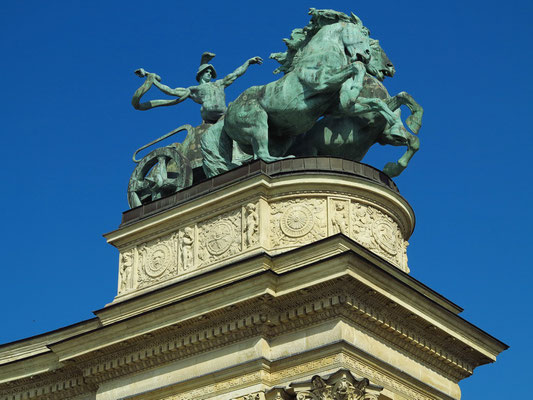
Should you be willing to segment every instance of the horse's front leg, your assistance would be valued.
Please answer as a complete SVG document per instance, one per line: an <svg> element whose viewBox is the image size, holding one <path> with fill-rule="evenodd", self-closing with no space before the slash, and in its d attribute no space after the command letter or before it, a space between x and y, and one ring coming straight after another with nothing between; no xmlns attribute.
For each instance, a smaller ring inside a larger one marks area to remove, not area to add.
<svg viewBox="0 0 533 400"><path fill-rule="evenodd" d="M379 112L385 119L388 125L383 133L377 141L381 144L388 144L396 146L407 146L407 150L397 162L391 162L386 164L383 171L390 177L398 176L407 166L409 162L419 148L419 140L417 136L413 135L405 129L399 115L393 112L398 107L413 98L406 94L401 94L394 100L397 105L392 102L388 104L382 100L377 98L358 98L356 103L352 106L348 113L355 116L372 112ZM414 108L417 106L422 109L413 99L410 103ZM395 107L391 109L390 104Z"/></svg>
<svg viewBox="0 0 533 400"><path fill-rule="evenodd" d="M346 114L351 114L354 107L356 107L359 96L364 84L365 68L363 64L359 62L353 64L355 73L354 76L348 79L342 84L339 95L340 107L341 113Z"/></svg>
<svg viewBox="0 0 533 400"><path fill-rule="evenodd" d="M406 105L409 109L411 111L411 115L407 118L406 123L409 128L417 135L421 127L423 112L423 108L416 102L412 96L405 92L401 92L397 94L397 95L386 100L385 101L390 110L394 111L402 105Z"/></svg>
<svg viewBox="0 0 533 400"><path fill-rule="evenodd" d="M266 162L271 162L293 157L289 155L283 157L271 155L269 149L270 139L269 135L268 114L257 102L252 100L247 103L234 104L231 110L226 115L224 128L229 137L245 147L251 148L254 160L260 159ZM239 107L236 112L235 107ZM284 151L279 151L281 155Z"/></svg>
<svg viewBox="0 0 533 400"><path fill-rule="evenodd" d="M357 60L356 62L345 65L338 68L320 68L317 70L315 65L301 68L296 70L299 79L304 85L309 87L318 92L326 91L332 89L338 90L338 88L351 78L359 79L360 83L355 86L359 87L357 94L354 98L358 96L362 88L363 79L366 69L363 63Z"/></svg>
<svg viewBox="0 0 533 400"><path fill-rule="evenodd" d="M390 178L395 177L399 175L403 172L414 155L419 149L419 138L404 129L404 136L399 137L395 135L391 135L389 132L385 131L383 135L377 140L381 144L390 144L396 146L407 145L407 150L397 162L390 162L386 164L383 170Z"/></svg>
<svg viewBox="0 0 533 400"><path fill-rule="evenodd" d="M385 119L389 125L388 130L393 136L403 136L402 130L405 130L400 116L393 112L384 101L378 98L358 98L356 103L352 105L349 109L344 111L349 115L357 116L371 112L379 112Z"/></svg>

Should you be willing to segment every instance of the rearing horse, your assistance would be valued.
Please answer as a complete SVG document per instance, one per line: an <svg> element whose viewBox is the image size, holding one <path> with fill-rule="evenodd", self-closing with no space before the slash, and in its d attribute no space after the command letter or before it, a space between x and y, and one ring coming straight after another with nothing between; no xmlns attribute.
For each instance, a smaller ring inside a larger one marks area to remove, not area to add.
<svg viewBox="0 0 533 400"><path fill-rule="evenodd" d="M274 55L282 64L282 70L287 73L280 79L263 86L251 87L241 94L228 108L225 117L212 126L202 139L203 165L207 176L212 176L232 168L231 157L231 140L235 141L244 152L268 162L284 158L293 138L311 129L318 119L334 104L338 103L345 82L350 80L348 87L350 98L355 98L362 88L365 71L365 64L370 60L370 40L368 31L353 13L350 18L346 14L330 10L322 10L310 9L311 21L304 29L294 29L290 39L285 40L289 50L285 53Z"/></svg>
<svg viewBox="0 0 533 400"><path fill-rule="evenodd" d="M383 170L391 177L397 176L406 168L407 164L419 147L418 137L410 133L402 126L396 130L391 129L400 117L398 112L394 112L402 105L406 105L412 113L407 119L406 124L416 135L420 130L423 110L409 94L402 92L391 98L381 82L387 76L393 77L395 71L391 62L377 41L371 41L372 60L366 65L367 73L364 79L364 87L360 92L350 113L346 113L340 103L335 105L328 111L328 115L319 121L307 132L296 139L289 152L298 156L335 156L357 161L361 161L371 146L376 143L400 146L407 146L407 152L395 163L388 163Z"/></svg>

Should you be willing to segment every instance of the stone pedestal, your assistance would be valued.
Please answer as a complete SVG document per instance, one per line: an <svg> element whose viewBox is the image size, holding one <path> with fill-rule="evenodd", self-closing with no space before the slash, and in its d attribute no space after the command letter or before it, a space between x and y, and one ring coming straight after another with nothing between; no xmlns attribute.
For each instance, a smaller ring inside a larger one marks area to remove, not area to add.
<svg viewBox="0 0 533 400"><path fill-rule="evenodd" d="M155 202L124 213L121 228L105 236L120 251L118 296L91 320L43 336L5 346L0 353L0 400L29 398L126 399L221 399L257 400L286 399L341 400L460 399L459 381L471 375L475 367L494 361L507 346L459 317L462 309L408 275L406 246L414 227L414 213L390 179L372 167L338 159L314 158L289 160L268 164L258 161Z"/></svg>
<svg viewBox="0 0 533 400"><path fill-rule="evenodd" d="M166 205L152 204L126 212L120 229L107 235L108 241L120 250L120 276L116 302L214 270L222 266L260 254L278 255L338 234L349 237L404 272L408 272L406 250L409 238L414 228L414 214L410 206L400 195L393 182L381 172L363 164L332 158L289 159L272 165L258 161L181 192L172 201L166 200Z"/></svg>

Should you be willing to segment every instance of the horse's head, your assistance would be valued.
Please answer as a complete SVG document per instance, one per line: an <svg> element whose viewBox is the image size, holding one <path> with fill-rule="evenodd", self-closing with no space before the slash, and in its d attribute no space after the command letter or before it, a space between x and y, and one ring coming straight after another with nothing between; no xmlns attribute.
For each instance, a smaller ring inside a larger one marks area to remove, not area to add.
<svg viewBox="0 0 533 400"><path fill-rule="evenodd" d="M395 73L395 69L392 63L384 51L379 44L379 41L371 39L370 41L371 53L371 57L370 61L366 66L367 72L372 75L376 77L379 81L383 81L386 76L393 77Z"/></svg>
<svg viewBox="0 0 533 400"><path fill-rule="evenodd" d="M341 33L341 39L344 46L344 50L349 62L361 61L366 64L370 61L371 55L371 50L369 33L368 29L364 27L360 19L352 13L349 22L340 22L343 26Z"/></svg>

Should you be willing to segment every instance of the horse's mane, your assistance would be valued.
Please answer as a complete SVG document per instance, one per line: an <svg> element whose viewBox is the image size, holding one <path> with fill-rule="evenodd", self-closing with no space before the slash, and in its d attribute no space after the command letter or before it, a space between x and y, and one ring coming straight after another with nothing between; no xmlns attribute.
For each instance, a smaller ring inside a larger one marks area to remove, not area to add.
<svg viewBox="0 0 533 400"><path fill-rule="evenodd" d="M281 66L274 70L274 75L282 72L285 74L291 71L297 63L301 51L321 28L341 21L354 23L361 22L353 13L349 16L341 12L326 9L322 10L311 8L309 12L311 19L307 26L303 28L297 28L292 31L290 39L283 40L287 46L288 50L284 52L272 53L269 57L279 62Z"/></svg>

